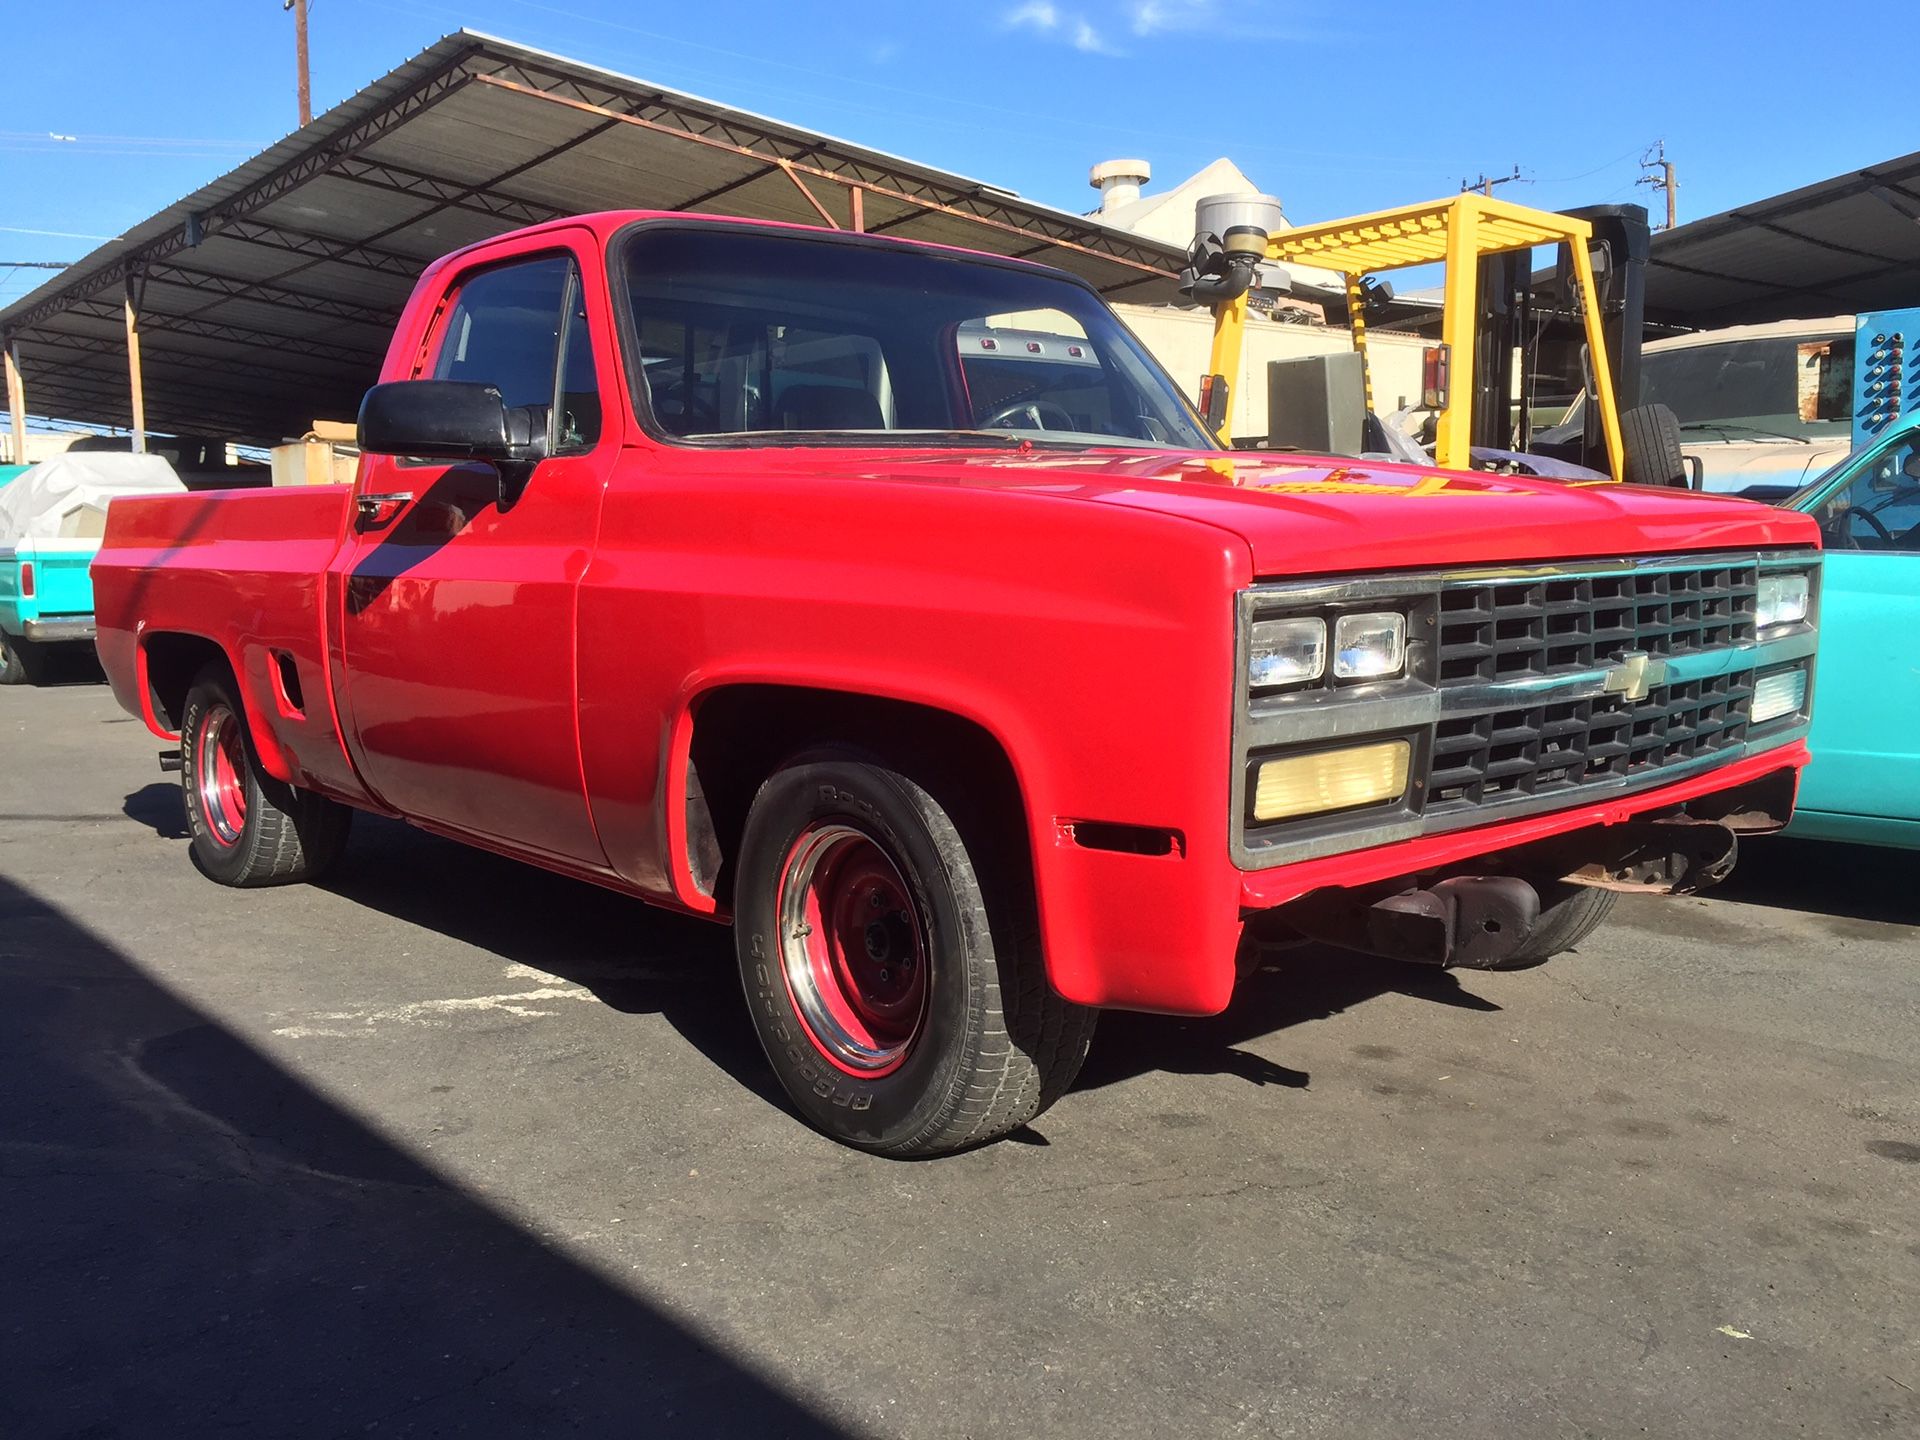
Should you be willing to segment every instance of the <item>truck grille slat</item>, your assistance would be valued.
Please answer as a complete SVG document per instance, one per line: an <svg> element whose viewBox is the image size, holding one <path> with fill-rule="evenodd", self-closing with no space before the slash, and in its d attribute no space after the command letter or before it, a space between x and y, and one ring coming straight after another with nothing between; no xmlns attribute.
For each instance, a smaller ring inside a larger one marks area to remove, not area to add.
<svg viewBox="0 0 1920 1440"><path fill-rule="evenodd" d="M1607 575L1476 580L1450 586L1441 595L1438 629L1438 680L1443 691L1501 681L1550 678L1603 668L1636 651L1657 659L1736 647L1756 640L1757 560L1745 559ZM1654 688L1638 702L1616 695L1442 719L1435 734L1426 807L1428 815L1441 815L1644 772L1744 742L1752 693L1751 669L1712 679Z"/></svg>

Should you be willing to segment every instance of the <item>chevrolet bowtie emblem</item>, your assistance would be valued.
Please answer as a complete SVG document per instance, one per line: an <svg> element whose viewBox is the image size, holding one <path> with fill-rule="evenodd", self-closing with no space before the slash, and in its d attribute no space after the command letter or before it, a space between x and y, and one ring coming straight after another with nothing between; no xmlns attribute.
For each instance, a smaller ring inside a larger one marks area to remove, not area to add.
<svg viewBox="0 0 1920 1440"><path fill-rule="evenodd" d="M1637 702L1646 698L1651 689L1666 684L1667 662L1640 652L1630 652L1620 657L1618 662L1607 670L1604 686L1606 693L1618 694L1630 702Z"/></svg>

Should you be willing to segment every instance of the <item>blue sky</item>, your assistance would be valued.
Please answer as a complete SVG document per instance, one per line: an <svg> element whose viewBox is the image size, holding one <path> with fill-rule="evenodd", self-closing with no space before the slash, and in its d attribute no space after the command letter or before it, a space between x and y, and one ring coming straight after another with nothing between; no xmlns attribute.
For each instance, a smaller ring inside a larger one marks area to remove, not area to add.
<svg viewBox="0 0 1920 1440"><path fill-rule="evenodd" d="M1920 55L1920 9L1910 0L1854 0L1829 8L1694 0L1553 7L1496 0L1474 5L1197 0L977 0L973 4L798 0L649 4L640 0L312 0L313 96L318 113L450 30L464 25L580 58L974 176L1066 208L1091 208L1087 166L1120 155L1143 155L1167 184L1225 153L1303 222L1446 194L1481 172L1531 176L1502 194L1548 207L1657 196L1634 183L1646 147L1663 138L1679 169L1683 221L1920 148L1920 125L1890 91L1860 88L1861 67L1886 54ZM11 0L0 19L9 64L0 109L0 262L70 259L221 173L293 127L293 24L278 0ZM46 277L0 268L0 304Z"/></svg>

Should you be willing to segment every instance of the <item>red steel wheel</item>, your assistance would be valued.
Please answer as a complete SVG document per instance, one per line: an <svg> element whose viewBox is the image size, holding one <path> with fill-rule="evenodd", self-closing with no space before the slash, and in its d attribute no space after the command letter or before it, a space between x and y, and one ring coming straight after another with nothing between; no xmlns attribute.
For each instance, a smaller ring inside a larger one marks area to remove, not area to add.
<svg viewBox="0 0 1920 1440"><path fill-rule="evenodd" d="M967 811L971 844L939 797L911 776L863 753L820 747L770 774L754 797L741 838L733 895L736 953L750 1014L769 1063L798 1113L829 1136L865 1150L904 1158L941 1155L997 1139L1027 1122L1066 1091L1086 1052L1096 1012L1059 998L1046 974L1017 815L991 809Z"/></svg>
<svg viewBox="0 0 1920 1440"><path fill-rule="evenodd" d="M851 825L827 823L806 828L789 848L780 877L780 963L790 997L808 1037L824 1059L849 1074L874 1079L892 1073L904 1062L925 1022L929 984L929 951L924 928L900 871L877 841Z"/></svg>
<svg viewBox="0 0 1920 1440"><path fill-rule="evenodd" d="M205 665L188 689L180 710L181 782L194 863L212 880L231 886L274 885L313 878L330 865L344 847L352 811L333 800L270 776L259 764L233 674L223 660Z"/></svg>
<svg viewBox="0 0 1920 1440"><path fill-rule="evenodd" d="M222 846L236 845L244 833L247 814L246 756L240 720L229 706L219 702L203 711L195 748L195 778L201 806L211 837Z"/></svg>

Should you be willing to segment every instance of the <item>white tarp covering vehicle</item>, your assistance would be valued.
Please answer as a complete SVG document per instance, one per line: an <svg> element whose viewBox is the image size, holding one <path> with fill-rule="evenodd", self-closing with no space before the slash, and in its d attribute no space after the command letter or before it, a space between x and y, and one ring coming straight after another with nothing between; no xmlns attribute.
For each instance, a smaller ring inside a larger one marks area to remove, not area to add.
<svg viewBox="0 0 1920 1440"><path fill-rule="evenodd" d="M0 684L21 684L37 679L47 646L75 643L91 644L94 635L93 594L89 570L103 534L107 507L118 496L180 493L186 489L168 462L160 456L88 451L70 452L36 464L0 490Z"/></svg>

